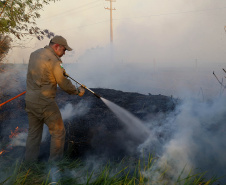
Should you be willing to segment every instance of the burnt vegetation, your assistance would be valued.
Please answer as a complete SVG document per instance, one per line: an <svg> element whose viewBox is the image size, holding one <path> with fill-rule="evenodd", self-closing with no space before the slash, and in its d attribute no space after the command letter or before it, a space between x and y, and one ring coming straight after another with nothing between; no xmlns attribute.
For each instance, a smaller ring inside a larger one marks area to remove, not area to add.
<svg viewBox="0 0 226 185"><path fill-rule="evenodd" d="M141 143L130 134L126 132L126 128L114 114L101 100L97 98L91 93L87 91L83 97L69 95L60 89L58 89L56 100L60 109L64 109L67 104L70 104L75 107L79 104L80 108L76 108L71 112L76 114L74 117L64 120L66 131L67 131L65 147L65 154L71 158L85 158L91 155L96 155L105 157L108 159L120 159L128 155L134 155L136 147ZM124 108L140 119L144 122L156 119L156 115L160 115L163 120L166 115L172 113L179 101L171 97L160 95L145 95L137 93L125 92L112 89L92 88L93 91L105 98ZM17 127L23 130L28 128L28 122L25 107L24 95L0 107L1 114L0 115L0 142L5 143L9 142L9 133ZM11 91L8 83L2 83L1 89L3 89L0 99L1 103L15 96L25 90L25 80L19 79L19 74L15 73L14 76L18 75L17 77L7 76L12 82L21 84L19 88L12 88L15 90ZM49 135L41 145L40 156L40 161L48 161L50 140L50 136ZM3 155L11 155L15 157L20 153L20 157L22 157L24 153L25 147L21 146L18 146ZM160 133L158 137L162 137L162 133ZM161 124L161 118L158 123ZM80 109L83 109L82 113Z"/></svg>

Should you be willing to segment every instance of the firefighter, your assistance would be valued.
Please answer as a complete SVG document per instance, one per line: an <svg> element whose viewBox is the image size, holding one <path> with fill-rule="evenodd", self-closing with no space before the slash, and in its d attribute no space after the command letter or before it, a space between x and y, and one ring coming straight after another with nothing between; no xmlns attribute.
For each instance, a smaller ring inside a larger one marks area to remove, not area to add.
<svg viewBox="0 0 226 185"><path fill-rule="evenodd" d="M49 161L55 161L60 159L63 157L63 153L65 140L65 129L60 111L55 101L55 99L57 88L57 84L62 89L69 94L83 96L85 89L81 86L77 88L73 85L71 81L64 76L64 69L62 65L61 57L64 55L66 50L70 51L72 50L68 45L66 39L61 36L54 36L50 41L49 45L35 51L31 53L28 66L27 77L26 84L27 82L26 98L25 96L26 106L26 111L28 115L29 127L27 140L26 145L25 161L30 162L34 162L38 160L38 158L42 136L44 122L47 125L51 136L51 141Z"/></svg>

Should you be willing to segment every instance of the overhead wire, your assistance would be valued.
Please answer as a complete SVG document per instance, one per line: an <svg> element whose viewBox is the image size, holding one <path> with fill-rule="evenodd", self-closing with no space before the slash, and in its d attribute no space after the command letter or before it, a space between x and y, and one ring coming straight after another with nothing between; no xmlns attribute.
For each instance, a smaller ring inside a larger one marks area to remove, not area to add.
<svg viewBox="0 0 226 185"><path fill-rule="evenodd" d="M89 26L102 23L110 21L108 20L110 19L106 19L98 22L95 22L90 24L78 26L76 26L76 28L80 28ZM89 7L84 10L81 11L85 11L92 8L99 6L101 4L97 4L91 7ZM75 28L75 26L72 27L59 30L55 30L58 31L62 31L67 30L68 32L68 29Z"/></svg>
<svg viewBox="0 0 226 185"><path fill-rule="evenodd" d="M144 16L131 17L123 18L118 18L112 20L115 20L130 19L145 18L157 16L173 15L181 14L194 13L202 12L211 11L215 10L226 9L226 7L224 7L220 8L207 9L199 10L195 10L187 11L179 12L163 13L159 14L155 14Z"/></svg>
<svg viewBox="0 0 226 185"><path fill-rule="evenodd" d="M131 17L123 18L114 18L113 21L117 21L121 20L132 19L147 18L151 17L160 16L172 15L183 14L194 13L210 11L217 10L226 9L226 7L221 7L223 8L215 8L209 9L195 10L179 12L163 13L159 14L155 14L144 16ZM65 29L67 28L59 30L57 31L69 30L73 28L79 28L91 26L98 24L99 24L111 21L108 19L106 19L104 20L92 23L85 25L79 26L75 26ZM92 7L87 8L89 9L97 6L99 6L99 4ZM94 1L92 2L97 2L95 1Z"/></svg>
<svg viewBox="0 0 226 185"><path fill-rule="evenodd" d="M89 9L97 6L101 4L99 3L103 3L99 0L94 0L96 1L93 1L89 3L84 4L76 8L70 9L60 13L50 16L46 18L40 19L40 22L45 22L52 18L54 18L64 15L69 14L73 12L73 13L77 13L83 11L84 11L84 7L86 11L86 9ZM86 7L92 4L99 4L91 7Z"/></svg>
<svg viewBox="0 0 226 185"><path fill-rule="evenodd" d="M67 30L67 31L72 29L73 28L80 28L94 25L99 24L106 22L109 22L109 19L104 20L102 21L89 24L80 26L74 26L72 27L59 30L56 30L60 32L61 31Z"/></svg>

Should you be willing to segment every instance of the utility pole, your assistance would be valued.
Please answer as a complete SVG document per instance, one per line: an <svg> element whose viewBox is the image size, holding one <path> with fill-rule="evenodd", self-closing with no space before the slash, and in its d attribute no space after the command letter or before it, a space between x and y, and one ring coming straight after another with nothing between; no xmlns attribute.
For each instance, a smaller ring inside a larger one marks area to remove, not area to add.
<svg viewBox="0 0 226 185"><path fill-rule="evenodd" d="M110 1L110 8L104 8L110 10L110 41L113 42L113 28L112 15L112 10L113 10L117 10L115 8L113 9L112 6L112 2L116 2L116 0L104 0L106 1Z"/></svg>

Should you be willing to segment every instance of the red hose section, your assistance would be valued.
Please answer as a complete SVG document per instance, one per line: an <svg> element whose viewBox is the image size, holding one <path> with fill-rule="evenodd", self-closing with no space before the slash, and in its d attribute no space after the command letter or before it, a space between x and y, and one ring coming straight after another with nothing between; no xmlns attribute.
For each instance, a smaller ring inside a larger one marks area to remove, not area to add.
<svg viewBox="0 0 226 185"><path fill-rule="evenodd" d="M21 96L27 92L25 90L24 92L6 101L0 104L0 107L9 102Z"/></svg>

